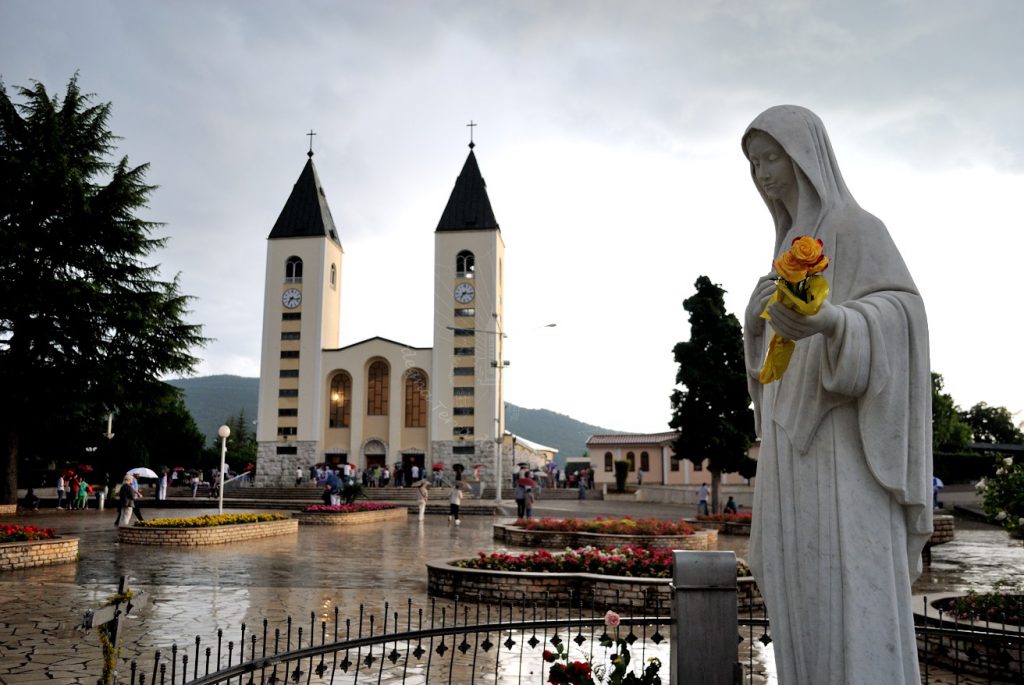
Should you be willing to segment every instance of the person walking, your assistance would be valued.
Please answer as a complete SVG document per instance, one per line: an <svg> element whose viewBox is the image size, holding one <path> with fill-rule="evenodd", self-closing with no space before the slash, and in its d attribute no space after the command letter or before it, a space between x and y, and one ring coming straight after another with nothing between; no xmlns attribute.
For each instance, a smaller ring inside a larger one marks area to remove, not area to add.
<svg viewBox="0 0 1024 685"><path fill-rule="evenodd" d="M709 512L708 507L708 488L706 483L702 483L698 492L698 515L708 515Z"/></svg>
<svg viewBox="0 0 1024 685"><path fill-rule="evenodd" d="M524 498L525 518L530 519L532 515L532 511L535 500L535 496L533 490L533 488L529 486L525 488Z"/></svg>
<svg viewBox="0 0 1024 685"><path fill-rule="evenodd" d="M297 467L296 469L295 486L299 486L302 485L304 478L304 472L301 467Z"/></svg>
<svg viewBox="0 0 1024 685"><path fill-rule="evenodd" d="M65 491L65 480L62 472L58 477L56 486L57 504L57 509L63 509L64 505Z"/></svg>
<svg viewBox="0 0 1024 685"><path fill-rule="evenodd" d="M425 512L429 497L428 489L430 486L429 481L425 479L421 479L414 484L417 490L418 520L422 521L424 520Z"/></svg>
<svg viewBox="0 0 1024 685"><path fill-rule="evenodd" d="M166 470L163 470L158 483L157 500L163 501L167 499L168 478L168 474Z"/></svg>
<svg viewBox="0 0 1024 685"><path fill-rule="evenodd" d="M521 479L518 479L514 491L514 497L517 508L517 518L521 519L525 516L526 506L525 501L526 489L523 484Z"/></svg>
<svg viewBox="0 0 1024 685"><path fill-rule="evenodd" d="M462 481L456 481L451 488L449 496L450 510L448 519L450 526L453 519L456 526L460 526L460 520L459 515L461 502L463 497Z"/></svg>

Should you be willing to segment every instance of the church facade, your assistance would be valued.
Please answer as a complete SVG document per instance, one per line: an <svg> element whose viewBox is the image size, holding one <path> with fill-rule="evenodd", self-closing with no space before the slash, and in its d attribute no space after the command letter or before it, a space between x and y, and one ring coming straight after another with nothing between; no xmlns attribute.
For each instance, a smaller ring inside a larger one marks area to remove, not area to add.
<svg viewBox="0 0 1024 685"><path fill-rule="evenodd" d="M471 143L469 153L434 232L433 348L419 348L379 336L340 347L343 306L341 287L344 251L310 152L309 157L269 235L267 244L257 436L258 443L257 482L262 485L293 485L297 471L321 463L347 463L360 468L400 464L430 468L431 464L479 466L483 478L489 481L504 426L501 374L504 365L502 340L504 244Z"/></svg>

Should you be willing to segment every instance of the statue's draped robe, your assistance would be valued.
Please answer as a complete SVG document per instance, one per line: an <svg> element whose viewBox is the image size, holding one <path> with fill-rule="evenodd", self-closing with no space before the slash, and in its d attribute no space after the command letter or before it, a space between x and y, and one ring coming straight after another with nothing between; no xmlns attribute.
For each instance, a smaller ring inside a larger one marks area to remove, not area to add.
<svg viewBox="0 0 1024 685"><path fill-rule="evenodd" d="M911 582L920 573L921 551L931 532L931 388L926 315L921 298L884 224L858 206L845 187L821 121L806 109L786 106L767 110L748 128L768 133L786 150L801 173L801 193L817 193L812 212L800 218L802 226L791 226L781 204L763 195L777 226L776 251L781 253L801 234L820 238L831 263L824 275L830 282L830 300L842 314L839 329L830 339L818 334L798 342L787 371L780 381L762 386L756 378L771 334L770 323L760 335L745 334L745 354L761 445L755 491L749 561L767 604L780 685L900 685L920 682L911 604Z"/></svg>

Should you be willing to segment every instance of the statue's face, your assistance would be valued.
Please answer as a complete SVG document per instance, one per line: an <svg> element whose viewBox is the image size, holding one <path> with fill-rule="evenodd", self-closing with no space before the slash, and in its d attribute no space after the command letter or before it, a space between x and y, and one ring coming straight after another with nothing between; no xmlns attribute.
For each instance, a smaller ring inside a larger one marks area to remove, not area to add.
<svg viewBox="0 0 1024 685"><path fill-rule="evenodd" d="M750 135L747 145L748 158L754 171L755 180L765 195L772 199L783 199L788 193L796 191L796 179L791 159L777 142L769 135L755 131Z"/></svg>

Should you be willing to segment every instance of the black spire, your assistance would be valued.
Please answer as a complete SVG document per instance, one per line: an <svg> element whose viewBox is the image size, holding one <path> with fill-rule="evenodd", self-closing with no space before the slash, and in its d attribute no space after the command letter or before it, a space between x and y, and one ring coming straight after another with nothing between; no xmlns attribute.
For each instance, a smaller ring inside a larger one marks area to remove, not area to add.
<svg viewBox="0 0 1024 685"><path fill-rule="evenodd" d="M268 239L316 236L326 236L340 245L340 240L322 187L312 160L312 155L308 154L308 159L270 234Z"/></svg>
<svg viewBox="0 0 1024 685"><path fill-rule="evenodd" d="M463 168L456 182L450 197L436 230L441 231L495 229L500 230L492 209L486 190L486 184L481 175L473 150L474 145L470 142L470 151Z"/></svg>

